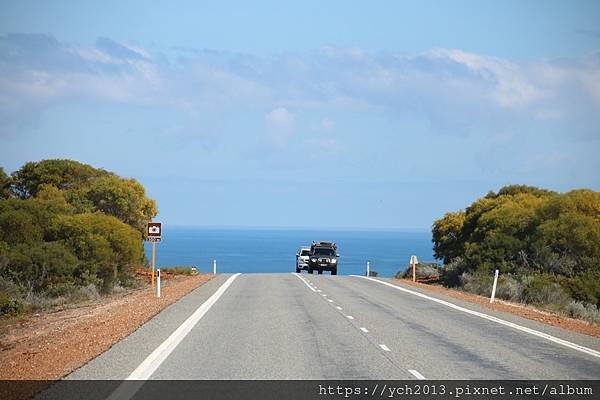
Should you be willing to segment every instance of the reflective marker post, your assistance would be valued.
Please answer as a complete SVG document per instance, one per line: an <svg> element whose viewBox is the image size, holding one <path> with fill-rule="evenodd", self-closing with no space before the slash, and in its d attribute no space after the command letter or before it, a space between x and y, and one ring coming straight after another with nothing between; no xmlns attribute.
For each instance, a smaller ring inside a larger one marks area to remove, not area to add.
<svg viewBox="0 0 600 400"><path fill-rule="evenodd" d="M161 297L161 274L160 269L157 269L157 288L156 297L159 298Z"/></svg>
<svg viewBox="0 0 600 400"><path fill-rule="evenodd" d="M371 262L367 261L366 272L366 276L369 277L370 275L370 263Z"/></svg>
<svg viewBox="0 0 600 400"><path fill-rule="evenodd" d="M213 260L213 274L216 274L217 272L217 261L215 260Z"/></svg>
<svg viewBox="0 0 600 400"><path fill-rule="evenodd" d="M497 286L499 271L500 270L496 269L494 278L492 292L490 300L490 303L493 303L495 299L495 295Z"/></svg>

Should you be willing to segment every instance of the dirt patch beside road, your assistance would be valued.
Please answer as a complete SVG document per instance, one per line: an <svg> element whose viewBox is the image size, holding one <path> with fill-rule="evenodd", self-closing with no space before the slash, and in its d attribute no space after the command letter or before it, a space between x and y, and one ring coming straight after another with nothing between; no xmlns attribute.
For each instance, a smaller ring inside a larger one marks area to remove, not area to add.
<svg viewBox="0 0 600 400"><path fill-rule="evenodd" d="M578 320L540 310L522 304L512 303L502 300L496 299L493 304L489 304L489 298L457 290L451 289L438 285L419 283L414 283L410 280L402 279L397 280L402 283L445 295L462 300L479 304L487 308L510 313L532 320L559 327L568 330L596 337L600 337L600 325L591 324L585 321Z"/></svg>
<svg viewBox="0 0 600 400"><path fill-rule="evenodd" d="M61 378L108 349L114 344L127 336L166 307L196 288L211 279L214 275L196 275L194 276L173 276L164 282L161 299L156 298L150 286L123 294L105 297L96 301L59 310L37 314L4 325L0 331L0 380L55 380Z"/></svg>

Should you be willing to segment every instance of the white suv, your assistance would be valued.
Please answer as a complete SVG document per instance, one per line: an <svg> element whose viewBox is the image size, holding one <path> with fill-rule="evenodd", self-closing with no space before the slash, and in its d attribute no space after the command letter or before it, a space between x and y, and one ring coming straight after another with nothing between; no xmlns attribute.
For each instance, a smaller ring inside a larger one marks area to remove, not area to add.
<svg viewBox="0 0 600 400"><path fill-rule="evenodd" d="M303 269L308 270L310 248L308 247L302 247L297 251L296 256L296 273L300 273Z"/></svg>

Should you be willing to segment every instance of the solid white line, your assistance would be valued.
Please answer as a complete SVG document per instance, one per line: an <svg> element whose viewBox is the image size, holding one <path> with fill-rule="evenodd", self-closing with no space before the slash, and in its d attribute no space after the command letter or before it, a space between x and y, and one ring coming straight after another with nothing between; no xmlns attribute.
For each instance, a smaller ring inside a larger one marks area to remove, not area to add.
<svg viewBox="0 0 600 400"><path fill-rule="evenodd" d="M302 277L297 274L293 274L299 279L311 290L314 292L316 292L316 290L311 287Z"/></svg>
<svg viewBox="0 0 600 400"><path fill-rule="evenodd" d="M401 291L412 294L416 296L430 300L454 309L460 311L491 321L504 325L529 334L543 338L560 345L585 353L592 356L600 358L600 352L556 337L533 329L529 328L483 313L471 310L440 299L439 299L411 290L382 281L368 277L354 275L351 276L368 280L394 288Z"/></svg>
<svg viewBox="0 0 600 400"><path fill-rule="evenodd" d="M369 332L368 329L364 328L365 327L360 327L360 330L364 332L364 333L368 333Z"/></svg>
<svg viewBox="0 0 600 400"><path fill-rule="evenodd" d="M207 299L203 304L199 306L193 314L189 317L163 342L124 380L133 381L138 381L137 384L122 384L114 390L108 399L111 400L121 400L130 399L143 385L143 381L148 380L155 371L194 327L198 322L210 309L223 294L235 279L242 274L238 273L228 278L226 282L221 285L214 294Z"/></svg>
<svg viewBox="0 0 600 400"><path fill-rule="evenodd" d="M342 310L342 307L338 306L335 307L339 310Z"/></svg>
<svg viewBox="0 0 600 400"><path fill-rule="evenodd" d="M391 351L385 344L379 344L379 347L385 351L389 351L387 352Z"/></svg>
<svg viewBox="0 0 600 400"><path fill-rule="evenodd" d="M349 315L345 317L349 318L347 319L353 320L354 318L355 317Z"/></svg>
<svg viewBox="0 0 600 400"><path fill-rule="evenodd" d="M232 283L240 274L238 273L233 275L207 300L189 317L161 344L125 379L127 380L147 380L152 374L176 347L223 294Z"/></svg>
<svg viewBox="0 0 600 400"><path fill-rule="evenodd" d="M418 379L421 380L425 380L426 378L421 374L418 371L414 370L410 370L408 371Z"/></svg>

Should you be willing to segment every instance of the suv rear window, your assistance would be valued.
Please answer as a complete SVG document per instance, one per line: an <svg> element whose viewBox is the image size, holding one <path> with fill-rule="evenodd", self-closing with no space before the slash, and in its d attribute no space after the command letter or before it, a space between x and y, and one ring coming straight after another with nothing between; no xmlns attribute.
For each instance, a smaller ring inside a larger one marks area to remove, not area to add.
<svg viewBox="0 0 600 400"><path fill-rule="evenodd" d="M316 255L329 256L334 256L335 254L335 252L331 249L318 248L314 250L314 254Z"/></svg>
<svg viewBox="0 0 600 400"><path fill-rule="evenodd" d="M309 254L309 250L302 250L300 255L303 256L308 256Z"/></svg>

